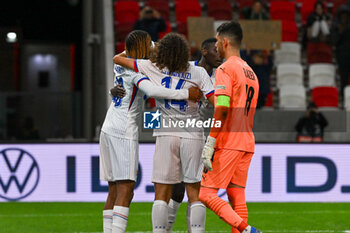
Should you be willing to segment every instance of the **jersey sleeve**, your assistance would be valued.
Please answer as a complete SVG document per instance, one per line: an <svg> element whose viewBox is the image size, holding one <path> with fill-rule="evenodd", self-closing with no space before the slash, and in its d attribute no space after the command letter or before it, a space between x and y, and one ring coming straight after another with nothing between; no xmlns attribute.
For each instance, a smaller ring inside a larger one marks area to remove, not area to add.
<svg viewBox="0 0 350 233"><path fill-rule="evenodd" d="M211 81L209 76L205 70L203 70L205 69L201 70L202 84L200 88L203 93L204 94L206 98L208 98L214 94L214 87Z"/></svg>
<svg viewBox="0 0 350 233"><path fill-rule="evenodd" d="M134 68L135 72L139 72L145 74L147 74L152 63L148 60L142 59L135 59L134 62Z"/></svg>
<svg viewBox="0 0 350 233"><path fill-rule="evenodd" d="M139 73L133 73L132 78L132 83L137 87L139 87L139 84L144 80L149 80L149 78Z"/></svg>
<svg viewBox="0 0 350 233"><path fill-rule="evenodd" d="M218 68L215 75L215 94L216 96L221 95L223 95L231 97L232 94L233 82L232 78L221 68Z"/></svg>
<svg viewBox="0 0 350 233"><path fill-rule="evenodd" d="M154 85L149 79L145 77L145 79L140 79L138 84L137 86L146 96L161 99L172 99L179 100L188 99L189 97L189 91L186 89L174 90Z"/></svg>
<svg viewBox="0 0 350 233"><path fill-rule="evenodd" d="M133 77L133 84L143 92L146 96L154 98L169 99L181 100L190 98L189 97L189 91L186 89L176 90L168 89L164 87L157 86L151 82L149 78L139 73L135 73Z"/></svg>

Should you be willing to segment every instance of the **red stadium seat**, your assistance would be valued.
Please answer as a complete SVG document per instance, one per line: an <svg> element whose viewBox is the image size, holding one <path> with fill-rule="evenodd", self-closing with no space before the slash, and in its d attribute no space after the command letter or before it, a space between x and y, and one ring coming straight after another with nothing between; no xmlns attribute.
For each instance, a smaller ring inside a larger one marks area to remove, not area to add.
<svg viewBox="0 0 350 233"><path fill-rule="evenodd" d="M270 18L274 20L291 21L295 22L295 4L292 2L277 1L275 2L271 2L270 7Z"/></svg>
<svg viewBox="0 0 350 233"><path fill-rule="evenodd" d="M231 3L225 0L215 1L217 0L208 0L207 4L208 10L208 16L211 17L215 18L215 20L232 20L233 17L232 12L232 8Z"/></svg>
<svg viewBox="0 0 350 233"><path fill-rule="evenodd" d="M297 24L293 21L282 21L282 41L287 42L294 42L298 41L298 29Z"/></svg>
<svg viewBox="0 0 350 233"><path fill-rule="evenodd" d="M138 2L130 1L118 1L114 3L114 7L115 21L118 22L136 22L136 21L139 17L139 6Z"/></svg>
<svg viewBox="0 0 350 233"><path fill-rule="evenodd" d="M254 3L255 0L237 0L236 2L237 2L239 6L239 10L240 9L247 7L251 7Z"/></svg>
<svg viewBox="0 0 350 233"><path fill-rule="evenodd" d="M169 4L167 0L147 0L146 5L150 6L159 12L163 18L167 21L169 21Z"/></svg>
<svg viewBox="0 0 350 233"><path fill-rule="evenodd" d="M339 99L338 93L338 89L335 87L317 87L313 89L312 90L312 99L318 107L338 107L338 97Z"/></svg>
<svg viewBox="0 0 350 233"><path fill-rule="evenodd" d="M307 45L307 58L308 64L319 63L332 63L332 47L329 45L325 43L310 43L310 41Z"/></svg>
<svg viewBox="0 0 350 233"><path fill-rule="evenodd" d="M273 92L271 91L267 96L266 101L264 106L267 107L273 107Z"/></svg>
<svg viewBox="0 0 350 233"><path fill-rule="evenodd" d="M177 32L180 34L182 34L186 37L188 37L187 22L177 22Z"/></svg>
<svg viewBox="0 0 350 233"><path fill-rule="evenodd" d="M300 9L301 15L301 19L304 25L307 21L307 19L310 14L314 11L314 6L317 1L318 0L301 0L303 1L298 1L302 4Z"/></svg>
<svg viewBox="0 0 350 233"><path fill-rule="evenodd" d="M125 42L117 42L116 49L117 54L118 54L124 51L125 49Z"/></svg>
<svg viewBox="0 0 350 233"><path fill-rule="evenodd" d="M343 5L347 3L347 0L329 0L328 2L332 3L333 5L332 9L333 13L333 15L336 15L338 8L340 5Z"/></svg>
<svg viewBox="0 0 350 233"><path fill-rule="evenodd" d="M132 22L126 22L122 23L118 22L117 21L115 30L116 34L116 41L120 42L124 42L126 37L133 29L134 23Z"/></svg>
<svg viewBox="0 0 350 233"><path fill-rule="evenodd" d="M180 1L176 3L176 20L179 22L183 23L187 23L187 18L190 16L197 17L201 16L201 8L200 3L196 0L189 0L185 1Z"/></svg>
<svg viewBox="0 0 350 233"><path fill-rule="evenodd" d="M167 34L171 32L172 30L170 23L168 21L166 22L167 28L164 32L160 32L159 35L160 40L162 38Z"/></svg>

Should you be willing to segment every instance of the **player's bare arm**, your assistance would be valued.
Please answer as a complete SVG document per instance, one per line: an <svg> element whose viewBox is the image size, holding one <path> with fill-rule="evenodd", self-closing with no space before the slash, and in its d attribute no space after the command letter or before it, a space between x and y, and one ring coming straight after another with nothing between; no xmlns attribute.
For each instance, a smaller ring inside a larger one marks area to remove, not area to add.
<svg viewBox="0 0 350 233"><path fill-rule="evenodd" d="M215 99L213 95L209 97L208 100L212 105L213 107L214 105L214 99Z"/></svg>
<svg viewBox="0 0 350 233"><path fill-rule="evenodd" d="M134 69L134 65L135 59L125 57L125 54L121 53L117 55L113 58L114 63L130 69Z"/></svg>

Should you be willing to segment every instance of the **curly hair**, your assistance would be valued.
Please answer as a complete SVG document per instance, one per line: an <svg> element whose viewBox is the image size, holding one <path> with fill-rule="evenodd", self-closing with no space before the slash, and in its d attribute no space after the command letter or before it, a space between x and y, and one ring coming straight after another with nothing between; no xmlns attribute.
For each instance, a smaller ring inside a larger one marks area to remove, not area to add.
<svg viewBox="0 0 350 233"><path fill-rule="evenodd" d="M178 73L187 71L189 66L190 51L189 46L185 38L179 34L175 33L169 33L163 38L158 42L155 48L154 53L151 54L150 60L160 69L167 68L170 74L174 72L178 72Z"/></svg>
<svg viewBox="0 0 350 233"><path fill-rule="evenodd" d="M141 30L134 30L128 34L125 41L126 53L127 56L130 57L137 59L146 59L148 58L150 54L151 44L151 39L150 35L146 32Z"/></svg>

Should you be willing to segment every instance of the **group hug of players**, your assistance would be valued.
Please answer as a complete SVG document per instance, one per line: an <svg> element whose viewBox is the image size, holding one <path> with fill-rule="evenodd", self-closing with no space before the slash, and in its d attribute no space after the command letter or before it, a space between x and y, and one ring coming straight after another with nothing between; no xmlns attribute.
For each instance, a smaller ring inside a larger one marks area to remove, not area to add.
<svg viewBox="0 0 350 233"><path fill-rule="evenodd" d="M187 41L180 34L170 33L154 45L150 37L146 32L137 30L130 33L126 38L125 52L114 56L115 87L111 91L113 98L102 127L100 139L100 179L108 181L109 191L103 212L103 228L105 233L125 233L128 220L130 205L137 176L139 150L138 139L138 125L140 118L144 95L155 98L157 106L162 116L176 121L185 119L198 120L209 117L221 122L221 128L212 128L205 142L203 129L178 128L171 131L155 129L156 142L153 160L152 181L155 187L155 199L152 209L152 220L153 232L160 233L171 232L179 206L183 199L185 190L188 198L187 218L188 232L197 233L205 231L206 206L232 227L232 232L256 233L261 231L247 224L248 214L245 198L245 189L249 167L254 151L255 140L252 130L259 89L257 77L247 63L240 58L240 47L243 35L240 23L232 21L222 24L217 30L217 37L205 40L202 44L202 56L199 61L189 62L190 52ZM219 189L226 189L230 205L216 194Z"/></svg>

